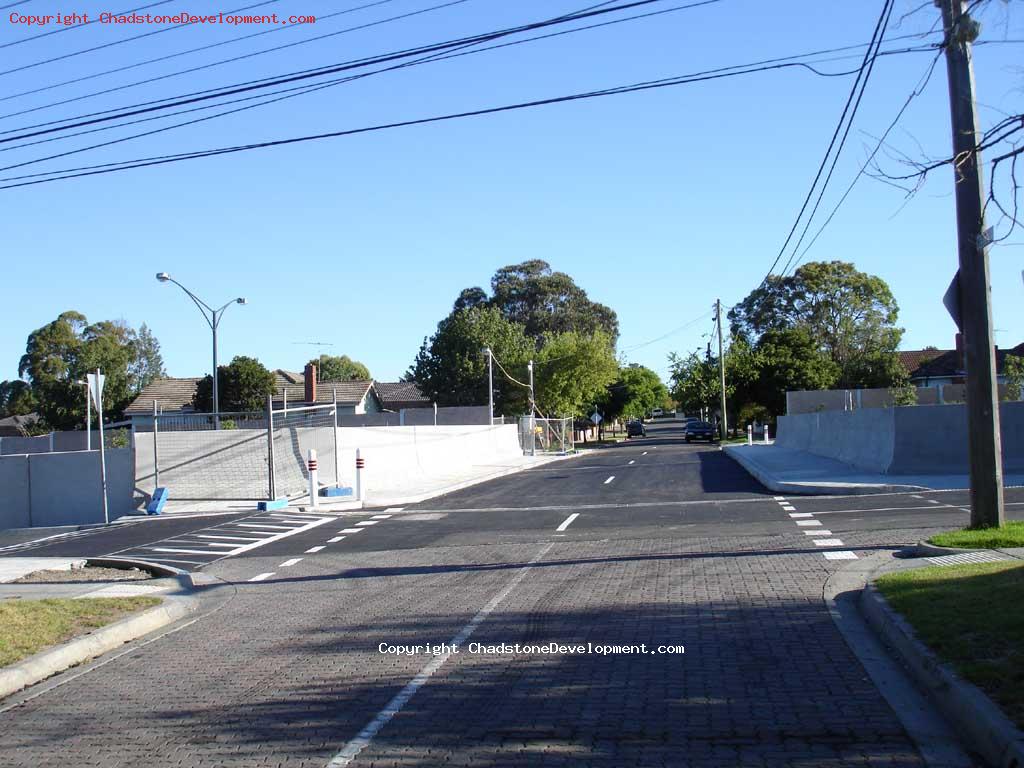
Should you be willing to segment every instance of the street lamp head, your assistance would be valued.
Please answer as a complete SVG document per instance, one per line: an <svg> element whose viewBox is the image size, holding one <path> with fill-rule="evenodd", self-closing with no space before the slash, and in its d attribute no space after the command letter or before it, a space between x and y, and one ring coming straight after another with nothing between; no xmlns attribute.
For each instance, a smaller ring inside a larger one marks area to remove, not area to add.
<svg viewBox="0 0 1024 768"><path fill-rule="evenodd" d="M247 304L247 299L243 297L240 297L236 299L236 303L243 305Z"/></svg>
<svg viewBox="0 0 1024 768"><path fill-rule="evenodd" d="M171 279L169 273L164 272L160 272L156 274L156 279L161 282L167 282Z"/></svg>

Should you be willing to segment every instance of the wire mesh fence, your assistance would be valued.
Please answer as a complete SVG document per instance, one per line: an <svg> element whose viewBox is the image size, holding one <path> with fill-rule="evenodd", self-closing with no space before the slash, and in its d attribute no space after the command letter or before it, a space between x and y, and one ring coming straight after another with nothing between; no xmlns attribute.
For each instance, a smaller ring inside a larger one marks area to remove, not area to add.
<svg viewBox="0 0 1024 768"><path fill-rule="evenodd" d="M337 437L336 432L336 409L332 404L276 411L272 411L272 429L274 478L273 493L276 497L301 495L308 492L308 470L307 463L310 449L317 451L319 481L322 486L335 485L338 481L336 454Z"/></svg>
<svg viewBox="0 0 1024 768"><path fill-rule="evenodd" d="M544 418L533 416L520 417L519 428L520 444L524 452L529 454L544 453L564 454L574 451L574 445L573 418Z"/></svg>

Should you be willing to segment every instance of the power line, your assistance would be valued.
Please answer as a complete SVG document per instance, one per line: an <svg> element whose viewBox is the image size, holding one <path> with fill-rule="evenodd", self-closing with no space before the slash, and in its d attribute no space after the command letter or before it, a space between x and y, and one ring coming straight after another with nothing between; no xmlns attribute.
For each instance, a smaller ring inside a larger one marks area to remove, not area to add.
<svg viewBox="0 0 1024 768"><path fill-rule="evenodd" d="M868 48L839 120L818 170L782 247L776 256L759 286L766 283L788 247L815 191L845 123L847 116L860 88L863 76L867 70L869 63L874 61L874 49L876 44L880 44L882 36L880 34L887 23L893 7L893 0L884 0L882 9L877 22Z"/></svg>
<svg viewBox="0 0 1024 768"><path fill-rule="evenodd" d="M630 347L620 351L624 354L637 350L661 341L686 329L712 315L714 313L709 311L677 327L654 339Z"/></svg>
<svg viewBox="0 0 1024 768"><path fill-rule="evenodd" d="M642 91L738 76L748 74L797 67L817 71L804 62L787 62L773 65L740 69L734 66L725 68L733 71L673 77L598 90L513 104L371 126L275 140L167 155L154 156L135 159L0 179L0 181L12 181L33 178L37 179L0 187L6 189L61 180L201 158L351 135L499 113L571 101ZM50 179L38 179L41 176L55 176Z"/></svg>

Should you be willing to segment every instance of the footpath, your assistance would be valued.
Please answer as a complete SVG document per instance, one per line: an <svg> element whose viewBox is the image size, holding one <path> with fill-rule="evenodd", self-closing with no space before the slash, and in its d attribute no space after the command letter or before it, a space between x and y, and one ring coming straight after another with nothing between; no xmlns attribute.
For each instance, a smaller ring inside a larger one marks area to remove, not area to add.
<svg viewBox="0 0 1024 768"><path fill-rule="evenodd" d="M969 488L969 477L965 474L940 474L894 475L868 472L835 459L773 444L725 445L722 450L737 462L768 489L777 493L811 495L852 494L868 494L892 492L918 492L924 490L960 490ZM1006 487L1024 485L1024 474L1008 474L1003 477Z"/></svg>

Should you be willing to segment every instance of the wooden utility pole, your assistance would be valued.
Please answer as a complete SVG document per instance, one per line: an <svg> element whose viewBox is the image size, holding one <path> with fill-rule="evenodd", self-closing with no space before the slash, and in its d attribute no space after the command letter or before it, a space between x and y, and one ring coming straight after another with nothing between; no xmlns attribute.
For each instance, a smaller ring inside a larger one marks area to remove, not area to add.
<svg viewBox="0 0 1024 768"><path fill-rule="evenodd" d="M728 423L726 409L726 392L724 358L724 347L722 329L722 320L721 316L722 312L720 299L716 299L716 317L718 336L719 366L720 380L720 399L721 417L720 424L722 441L727 438Z"/></svg>
<svg viewBox="0 0 1024 768"><path fill-rule="evenodd" d="M934 0L942 11L951 111L959 265L959 315L964 339L967 399L967 424L970 478L971 528L997 526L1004 523L1003 477L1000 426L988 256L984 222L984 187L981 173L971 44L977 33L977 26L964 10L962 0Z"/></svg>

